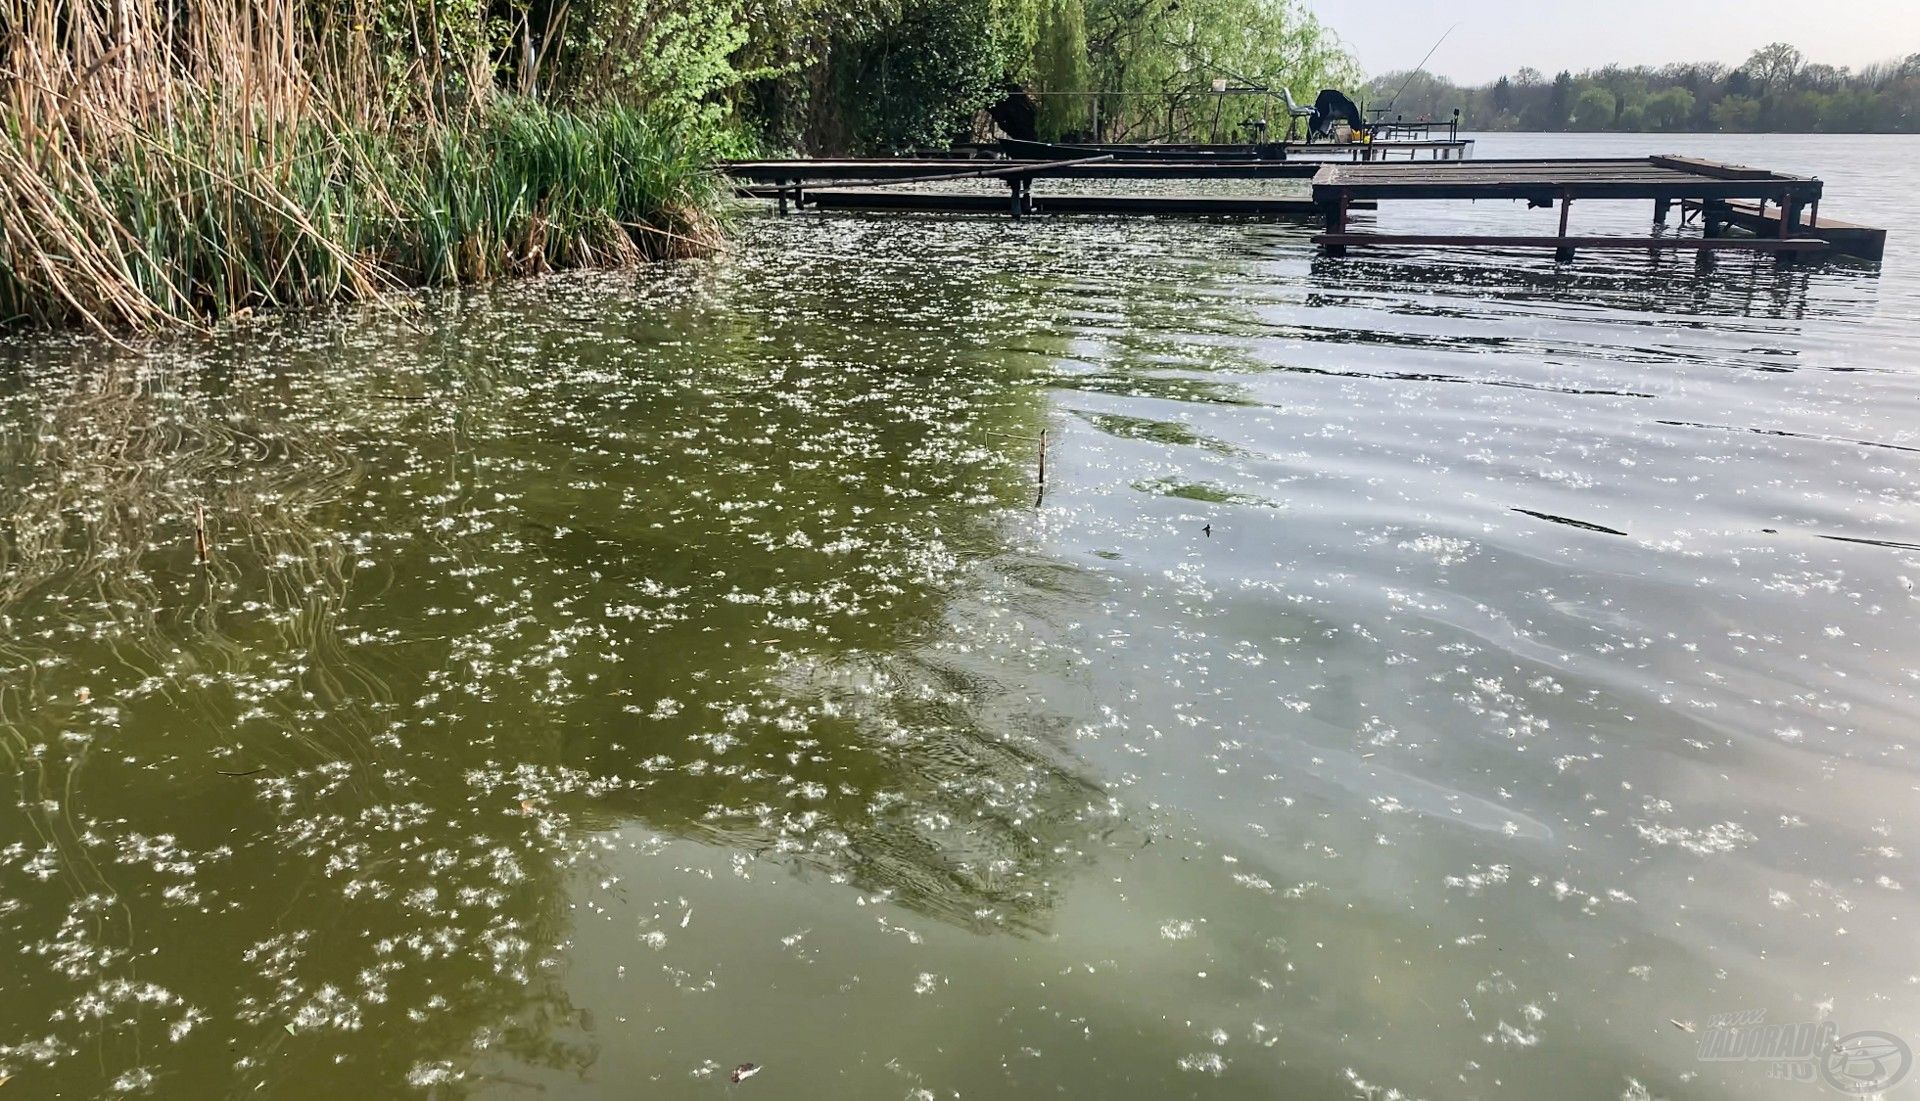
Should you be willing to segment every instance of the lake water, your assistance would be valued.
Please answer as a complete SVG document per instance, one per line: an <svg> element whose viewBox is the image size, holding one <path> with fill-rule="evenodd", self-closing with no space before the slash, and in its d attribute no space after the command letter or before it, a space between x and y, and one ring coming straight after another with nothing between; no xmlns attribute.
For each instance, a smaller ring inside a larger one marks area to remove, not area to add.
<svg viewBox="0 0 1920 1101"><path fill-rule="evenodd" d="M1920 733L1920 207L1920 138L1485 136L1477 156L1683 152L1823 175L1827 214L1893 230L1885 267L1592 253L1575 263L1432 252L1315 258L1304 226L1147 220L747 216L728 256L634 275L572 275L328 316L251 322L211 340L136 354L77 337L0 344L0 740L11 785L0 815L0 1078L9 1097L574 1098L1807 1098L1837 1095L1804 1063L1701 1059L1716 1013L1920 1037ZM1382 228L1549 226L1553 213L1490 205L1382 210ZM1650 211L1577 204L1575 226L1626 232Z"/></svg>

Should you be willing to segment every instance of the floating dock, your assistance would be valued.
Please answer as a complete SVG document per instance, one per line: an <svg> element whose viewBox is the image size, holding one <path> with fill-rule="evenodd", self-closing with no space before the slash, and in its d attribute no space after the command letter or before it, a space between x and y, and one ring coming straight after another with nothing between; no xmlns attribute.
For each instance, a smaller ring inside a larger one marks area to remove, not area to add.
<svg viewBox="0 0 1920 1101"><path fill-rule="evenodd" d="M1827 252L1841 243L1813 234L1824 186L1820 179L1678 156L1656 156L1641 158L1561 160L1486 160L1467 162L1326 165L1313 177L1312 198L1323 210L1326 231L1313 239L1331 256L1356 246L1406 246L1464 248L1552 248L1560 259L1571 260L1579 249L1667 249L1767 251L1786 254ZM1552 236L1400 235L1350 232L1347 215L1353 201L1522 199L1531 206L1559 208L1558 232ZM1639 200L1653 203L1655 223L1663 222L1674 204L1706 204L1710 227L1731 220L1734 202L1750 203L1756 224L1765 223L1764 211L1770 203L1777 209L1770 236L1732 237L1711 231L1702 237L1574 237L1568 231L1570 208L1575 200Z"/></svg>
<svg viewBox="0 0 1920 1101"><path fill-rule="evenodd" d="M791 205L846 209L976 212L1004 211L1012 216L1086 213L1323 219L1325 231L1312 238L1328 255L1342 255L1351 247L1543 248L1568 261L1583 249L1771 252L1787 256L1837 253L1876 261L1884 253L1885 230L1820 218L1821 179L1679 156L1589 159L1370 161L1319 163L1296 160L1207 157L1143 161L1090 150L1086 154L1051 161L944 158L739 161L721 166L742 195L776 200L783 212ZM1531 207L1558 207L1558 232L1534 235L1390 234L1352 230L1349 215L1389 200L1476 201L1486 199L1525 201ZM1032 184L1039 179L1157 180L1311 180L1311 195L1089 194L1034 194ZM1568 230L1574 201L1637 201L1651 203L1656 226L1678 205L1684 222L1698 216L1704 235L1574 236ZM1004 197L993 191L884 190L894 185L958 181L998 181L1006 186Z"/></svg>
<svg viewBox="0 0 1920 1101"><path fill-rule="evenodd" d="M1769 208L1763 203L1738 200L1688 200L1684 206L1683 221L1698 217L1708 238L1723 236L1729 227L1739 228L1758 237L1778 237L1781 214L1778 207ZM1877 261L1883 258L1887 231L1881 228L1859 225L1816 214L1796 229L1799 235L1816 237L1826 242L1831 251L1858 258Z"/></svg>

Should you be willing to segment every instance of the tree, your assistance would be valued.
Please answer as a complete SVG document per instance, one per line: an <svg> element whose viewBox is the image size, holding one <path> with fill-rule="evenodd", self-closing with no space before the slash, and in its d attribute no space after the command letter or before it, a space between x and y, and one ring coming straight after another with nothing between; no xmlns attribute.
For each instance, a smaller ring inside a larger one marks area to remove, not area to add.
<svg viewBox="0 0 1920 1101"><path fill-rule="evenodd" d="M1751 132L1757 129L1760 117L1760 103L1755 100L1741 95L1729 95L1718 103L1712 110L1712 122L1717 129L1728 132Z"/></svg>
<svg viewBox="0 0 1920 1101"><path fill-rule="evenodd" d="M1573 106L1573 78L1569 71L1563 70L1557 74L1552 83L1547 106L1548 123L1551 129L1558 129L1566 124Z"/></svg>
<svg viewBox="0 0 1920 1101"><path fill-rule="evenodd" d="M1847 69L1819 63L1804 64L1799 70L1795 83L1799 88L1826 93L1836 92L1847 82L1849 75Z"/></svg>
<svg viewBox="0 0 1920 1101"><path fill-rule="evenodd" d="M1410 119L1441 119L1449 116L1454 106L1461 106L1466 92L1445 79L1423 71L1411 73L1391 72L1375 79L1368 85L1368 106L1388 109L1388 118Z"/></svg>
<svg viewBox="0 0 1920 1101"><path fill-rule="evenodd" d="M1684 87L1668 87L1648 97L1642 108L1644 118L1649 128L1656 130L1673 130L1686 126L1693 116L1696 98Z"/></svg>
<svg viewBox="0 0 1920 1101"><path fill-rule="evenodd" d="M1503 114L1508 112L1512 106L1513 96L1512 82L1505 76L1501 76L1491 88L1491 101L1495 110Z"/></svg>
<svg viewBox="0 0 1920 1101"><path fill-rule="evenodd" d="M1789 44L1776 42L1754 52L1742 67L1756 84L1762 95L1785 89L1791 82L1803 59L1801 53Z"/></svg>
<svg viewBox="0 0 1920 1101"><path fill-rule="evenodd" d="M1563 71L1547 82L1537 70L1523 67L1480 87L1461 87L1431 74L1388 74L1375 78L1376 104L1406 84L1395 111L1410 118L1430 112L1438 118L1459 104L1476 128L1684 131L1920 132L1920 52L1852 69L1807 61L1791 45L1776 43L1756 52L1738 70L1716 63L1675 63L1657 67L1610 65L1577 73Z"/></svg>
<svg viewBox="0 0 1920 1101"><path fill-rule="evenodd" d="M905 10L900 21L841 56L838 75L849 110L853 140L862 147L892 151L945 143L967 129L973 115L997 98L1010 63L1004 41L991 21L991 0L925 0Z"/></svg>
<svg viewBox="0 0 1920 1101"><path fill-rule="evenodd" d="M1617 103L1614 94L1601 87L1588 87L1580 93L1573 106L1570 117L1575 129L1597 131L1609 127L1614 122Z"/></svg>
<svg viewBox="0 0 1920 1101"><path fill-rule="evenodd" d="M584 5L581 17L572 21L571 71L555 73L577 88L591 89L593 94L646 103L670 117L716 121L726 113L720 97L757 74L741 70L733 59L750 38L740 0L714 0L701 4L676 4L654 0Z"/></svg>
<svg viewBox="0 0 1920 1101"><path fill-rule="evenodd" d="M1296 98L1310 103L1321 87L1355 87L1361 80L1357 69L1337 38L1294 0L1086 0L1086 35L1093 86L1102 93L1101 111L1110 139L1159 137L1168 131L1170 117L1185 110L1188 125L1210 125L1218 106L1234 111L1234 117L1220 116L1223 127L1238 124L1242 112L1263 110L1257 96L1227 106L1205 92L1215 78L1232 84L1275 87L1284 82Z"/></svg>
<svg viewBox="0 0 1920 1101"><path fill-rule="evenodd" d="M1042 94L1039 98L1038 131L1045 140L1060 140L1071 132L1088 124L1089 114L1086 96L1071 94L1090 91L1090 73L1087 52L1084 8L1079 0L1046 0L1039 14L1030 51L1032 83Z"/></svg>

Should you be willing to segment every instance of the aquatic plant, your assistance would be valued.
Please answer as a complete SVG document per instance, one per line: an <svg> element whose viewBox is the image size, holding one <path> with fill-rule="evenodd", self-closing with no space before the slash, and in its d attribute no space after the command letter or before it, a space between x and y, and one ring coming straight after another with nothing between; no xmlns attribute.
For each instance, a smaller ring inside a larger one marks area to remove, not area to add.
<svg viewBox="0 0 1920 1101"><path fill-rule="evenodd" d="M561 108L497 89L490 48L463 50L460 24L424 29L410 66L398 66L364 21L335 28L334 13L302 0L243 5L197 0L167 8L150 1L68 9L47 0L5 0L0 20L11 32L0 44L0 207L13 213L0 220L0 320L114 329L209 321L247 309L362 297L387 287L472 281L557 267L616 266L699 251L715 243L718 184L705 173L705 132L640 105L578 103Z"/></svg>

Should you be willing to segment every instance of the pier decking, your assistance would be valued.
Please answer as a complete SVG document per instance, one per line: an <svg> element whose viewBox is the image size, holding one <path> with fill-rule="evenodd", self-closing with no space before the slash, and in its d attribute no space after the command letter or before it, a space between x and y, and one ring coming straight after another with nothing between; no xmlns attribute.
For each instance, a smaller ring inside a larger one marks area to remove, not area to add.
<svg viewBox="0 0 1920 1101"><path fill-rule="evenodd" d="M808 159L737 161L723 163L720 171L732 178L761 184L790 185L821 182L845 185L844 181L863 179L895 179L952 174L954 179L966 176L997 178L1011 174L1035 178L1131 180L1194 178L1223 179L1312 179L1323 164L1256 159L1184 160L1123 160L1091 153L1082 158L1061 161L949 158L934 159L878 158Z"/></svg>
<svg viewBox="0 0 1920 1101"><path fill-rule="evenodd" d="M1129 214L1133 215L1246 217L1301 220L1317 218L1320 212L1311 199L1301 196L1233 195L1171 195L1112 193L1038 193L1031 196L1028 214ZM805 191L806 204L821 209L871 210L1006 214L1009 199L990 191L936 191L824 188ZM1363 200L1354 204L1354 209L1371 209L1375 204Z"/></svg>
<svg viewBox="0 0 1920 1101"><path fill-rule="evenodd" d="M1549 247L1569 261L1579 248L1682 249L1706 250L1739 249L1794 253L1827 251L1830 242L1801 232L1803 211L1817 212L1824 185L1820 179L1677 156L1655 156L1642 158L1343 164L1324 166L1313 179L1313 197L1324 213L1326 231L1314 238L1329 255L1342 255L1349 246L1376 245L1520 248ZM1355 200L1522 200L1533 206L1559 206L1559 231L1552 236L1400 235L1349 232L1347 214ZM1763 209L1770 202L1780 210L1773 237L1734 238L1710 234L1703 238L1657 237L1573 237L1568 232L1570 207L1575 200L1642 200L1654 203L1654 221L1663 221L1674 203L1718 203L1749 199Z"/></svg>
<svg viewBox="0 0 1920 1101"><path fill-rule="evenodd" d="M1031 188L1036 179L1162 180L1167 179L1311 179L1318 165L1274 160L1219 161L1211 160L1154 161L1120 160L1112 154L1094 154L1053 161L1024 161L977 159L879 159L740 161L721 166L724 173L738 180L761 185L742 188L743 195L775 199L784 213L790 201L804 208L821 189L808 186L818 180L840 190L896 184L998 179L1008 187L1008 195L998 205L1016 218L1041 212ZM1280 207L1231 211L1205 196L1195 197L1186 213L1264 213L1274 217L1284 213ZM875 201L870 207L942 209L929 198ZM1127 212L1177 213L1176 196L1155 196L1155 200ZM1314 217L1315 207L1296 198L1284 210L1298 217ZM945 209L976 209L968 198ZM854 205L843 194L836 205Z"/></svg>
<svg viewBox="0 0 1920 1101"><path fill-rule="evenodd" d="M846 209L976 212L1003 211L1013 216L1076 213L1324 218L1324 231L1312 238L1328 255L1343 255L1349 247L1549 248L1565 261L1584 249L1759 251L1790 255L1836 252L1875 260L1882 256L1886 231L1819 217L1825 185L1819 178L1678 156L1582 159L1373 161L1318 163L1297 160L1205 158L1142 160L1087 150L1053 161L949 158L739 161L721 166L743 195L774 199L784 212L790 205ZM1532 235L1391 234L1351 230L1348 215L1379 203L1406 200L1475 201L1484 199L1523 201L1533 207L1558 207L1558 232ZM1042 179L1150 180L1311 180L1311 196L1123 193L1034 194L1033 182ZM1664 223L1675 206L1701 219L1704 236L1575 236L1568 231L1574 201L1638 201L1651 203L1654 223ZM891 185L959 181L998 181L1007 187L1004 197L992 190L884 190ZM1729 227L1751 231L1751 236L1729 235Z"/></svg>

